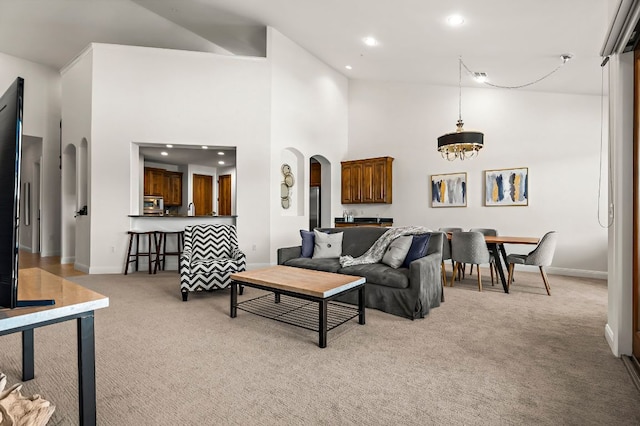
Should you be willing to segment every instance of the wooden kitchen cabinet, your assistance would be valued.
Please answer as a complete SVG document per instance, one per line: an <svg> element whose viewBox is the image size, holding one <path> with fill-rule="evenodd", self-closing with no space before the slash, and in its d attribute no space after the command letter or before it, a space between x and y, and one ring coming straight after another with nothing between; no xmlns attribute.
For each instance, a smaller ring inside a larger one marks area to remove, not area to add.
<svg viewBox="0 0 640 426"><path fill-rule="evenodd" d="M362 203L362 164L358 162L342 162L341 187L341 198L343 204L358 203Z"/></svg>
<svg viewBox="0 0 640 426"><path fill-rule="evenodd" d="M155 195L157 196L164 195L164 174L165 170L157 168L144 168L144 195Z"/></svg>
<svg viewBox="0 0 640 426"><path fill-rule="evenodd" d="M342 195L341 199L343 204L380 203L392 204L392 157L380 157L376 158L341 162L342 170L341 181Z"/></svg>
<svg viewBox="0 0 640 426"><path fill-rule="evenodd" d="M321 185L321 164L319 163L311 163L310 170L310 186L313 187L320 187Z"/></svg>
<svg viewBox="0 0 640 426"><path fill-rule="evenodd" d="M182 172L171 172L167 171L165 174L164 198L164 202L165 206L182 206Z"/></svg>
<svg viewBox="0 0 640 426"><path fill-rule="evenodd" d="M150 195L163 196L165 206L182 206L182 173L169 171L164 169L145 167L144 172L144 195Z"/></svg>

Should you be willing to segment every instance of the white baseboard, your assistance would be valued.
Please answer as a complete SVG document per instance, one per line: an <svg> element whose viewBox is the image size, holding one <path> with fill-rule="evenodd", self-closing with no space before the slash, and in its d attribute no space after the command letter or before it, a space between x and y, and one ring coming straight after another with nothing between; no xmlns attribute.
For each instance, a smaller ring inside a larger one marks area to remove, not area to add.
<svg viewBox="0 0 640 426"><path fill-rule="evenodd" d="M74 269L88 274L90 269L88 265L86 265L78 263L74 263Z"/></svg>
<svg viewBox="0 0 640 426"><path fill-rule="evenodd" d="M63 264L75 264L75 256L73 257L64 257L60 259L60 263Z"/></svg>
<svg viewBox="0 0 640 426"><path fill-rule="evenodd" d="M605 326L605 337L613 353L616 357L619 357L618 349L615 345L615 341L614 334L608 323Z"/></svg>
<svg viewBox="0 0 640 426"><path fill-rule="evenodd" d="M584 270L565 268L549 267L545 269L549 274L553 274L558 275L585 278L602 279L606 280L608 277L608 271L598 271ZM535 270L539 270L537 266Z"/></svg>
<svg viewBox="0 0 640 426"><path fill-rule="evenodd" d="M268 263L248 263L246 269L248 270L252 270L269 267L269 266L273 266L272 264Z"/></svg>
<svg viewBox="0 0 640 426"><path fill-rule="evenodd" d="M121 266L116 267L108 266L106 267L90 267L88 271L89 274L123 274L123 270Z"/></svg>
<svg viewBox="0 0 640 426"><path fill-rule="evenodd" d="M22 244L19 244L19 249L22 250L29 251L27 252L32 253L32 249L31 246L27 246Z"/></svg>

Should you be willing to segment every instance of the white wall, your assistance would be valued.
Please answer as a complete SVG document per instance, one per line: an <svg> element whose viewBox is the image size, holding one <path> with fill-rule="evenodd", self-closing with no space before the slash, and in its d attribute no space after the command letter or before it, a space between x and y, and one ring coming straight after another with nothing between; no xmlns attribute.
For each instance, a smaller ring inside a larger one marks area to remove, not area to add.
<svg viewBox="0 0 640 426"><path fill-rule="evenodd" d="M91 273L120 273L123 269L130 220L128 216L133 210L131 194L139 189L135 184L140 174L140 163L137 153L132 160L132 143L170 143L176 145L237 145L238 193L237 197L238 231L240 248L246 252L248 264L260 264L269 262L269 182L263 178L269 174L269 119L270 115L269 94L270 72L266 59L234 57L205 53L98 44L93 44L93 111L91 154L91 192L92 196L91 245ZM258 248L254 252L248 249L254 245Z"/></svg>
<svg viewBox="0 0 640 426"><path fill-rule="evenodd" d="M63 154L63 171L62 184L64 189L76 183L75 198L63 194L61 211L62 215L62 247L61 263L74 263L74 267L85 272L89 271L91 248L90 244L91 238L90 231L91 223L95 219L91 183L92 175L93 138L91 125L92 115L92 85L93 57L90 49L85 49L72 65L62 70L62 118L63 122L62 143L62 149L63 153L75 150L75 161L81 156L83 139L87 141L86 151L88 163L85 168L87 176L86 204L88 208L88 216L76 216L76 212L80 207L78 198L80 191L77 174L82 168L70 163L73 159Z"/></svg>
<svg viewBox="0 0 640 426"><path fill-rule="evenodd" d="M42 230L42 241L41 256L50 256L59 254L60 236L60 186L59 149L60 91L60 74L52 68L0 53L0 94L4 92L17 77L21 77L25 79L23 135L42 138L43 160L41 166L41 172L43 176L41 224Z"/></svg>
<svg viewBox="0 0 640 426"><path fill-rule="evenodd" d="M609 61L610 77L609 89L610 97L609 107L611 124L609 136L612 153L612 171L614 186L610 199L614 206L614 216L613 225L609 230L608 315L604 334L615 356L632 354L633 319L633 221L633 155L634 67L633 52L621 55L613 55Z"/></svg>
<svg viewBox="0 0 640 426"><path fill-rule="evenodd" d="M300 244L299 229L308 229L309 159L315 155L323 155L334 167L323 169L323 182L322 191L328 196L332 210L337 215L341 215L340 196L340 162L344 159L347 145L348 79L322 62L273 28L267 28L267 56L272 66L271 91L271 165L270 169L271 241L270 250L272 263L276 262L276 248ZM290 164L295 171L294 204L288 211L282 208L280 202L280 185L283 177L280 169L283 159L297 158L297 164ZM245 173L238 167L238 176ZM238 184L238 190L242 191L242 186ZM292 158L290 153L297 153Z"/></svg>
<svg viewBox="0 0 640 426"><path fill-rule="evenodd" d="M42 139L24 135L22 143L21 168L20 211L19 245L21 249L26 250L33 253L37 252L37 241L38 233L36 229L38 225L37 216L38 199L37 201L38 175L36 163L40 163L42 155ZM30 194L25 194L25 183L28 183L30 187ZM29 217L29 224L27 224L27 211L26 206L30 202Z"/></svg>
<svg viewBox="0 0 640 426"><path fill-rule="evenodd" d="M356 215L394 217L394 226L421 225L435 229L448 226L497 228L501 235L541 236L549 230L559 231L559 241L550 272L603 277L607 270L607 231L599 226L597 220L597 204L600 139L600 97L462 87L462 117L465 122L465 130L479 130L485 133L485 146L477 159L448 162L437 151L437 137L454 130L458 114L458 87L451 87L377 82L351 81L349 93L349 139L348 160L389 155L395 158L393 165L393 205L344 205L349 209L356 210ZM528 207L483 207L483 170L528 166L530 202ZM430 208L430 174L467 172L468 203L466 208ZM531 247L513 246L508 251L528 252ZM606 173L603 185L606 189Z"/></svg>

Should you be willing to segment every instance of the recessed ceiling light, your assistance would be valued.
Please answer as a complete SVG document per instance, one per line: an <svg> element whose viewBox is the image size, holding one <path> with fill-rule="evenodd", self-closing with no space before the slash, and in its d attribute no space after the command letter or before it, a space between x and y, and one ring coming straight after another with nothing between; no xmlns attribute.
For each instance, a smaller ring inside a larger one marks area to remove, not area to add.
<svg viewBox="0 0 640 426"><path fill-rule="evenodd" d="M223 161L218 161L218 164L223 165L226 163Z"/></svg>
<svg viewBox="0 0 640 426"><path fill-rule="evenodd" d="M201 146L201 148L206 150L207 148L208 150L208 146Z"/></svg>
<svg viewBox="0 0 640 426"><path fill-rule="evenodd" d="M465 18L460 15L455 14L447 17L447 23L452 26L458 26L462 25L465 21L464 19Z"/></svg>
<svg viewBox="0 0 640 426"><path fill-rule="evenodd" d="M171 144L167 144L166 147L169 148L173 148L173 145Z"/></svg>
<svg viewBox="0 0 640 426"><path fill-rule="evenodd" d="M369 36L363 39L363 41L367 46L371 46L372 47L378 45L378 41L373 37Z"/></svg>
<svg viewBox="0 0 640 426"><path fill-rule="evenodd" d="M168 156L168 152L164 151L162 151L161 154L163 156Z"/></svg>
<svg viewBox="0 0 640 426"><path fill-rule="evenodd" d="M223 156L226 154L224 152L220 151L217 153L219 156Z"/></svg>
<svg viewBox="0 0 640 426"><path fill-rule="evenodd" d="M352 66L350 65L346 65L345 68L349 70L353 69L352 68Z"/></svg>

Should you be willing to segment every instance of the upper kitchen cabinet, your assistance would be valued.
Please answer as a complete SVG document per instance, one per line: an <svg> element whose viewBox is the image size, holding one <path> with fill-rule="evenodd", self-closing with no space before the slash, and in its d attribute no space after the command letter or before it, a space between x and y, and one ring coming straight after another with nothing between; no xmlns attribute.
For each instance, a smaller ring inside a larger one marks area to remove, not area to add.
<svg viewBox="0 0 640 426"><path fill-rule="evenodd" d="M157 196L164 195L164 176L165 170L157 168L151 168L145 167L144 172L144 195L155 195Z"/></svg>
<svg viewBox="0 0 640 426"><path fill-rule="evenodd" d="M343 204L381 203L392 204L392 157L378 157L376 158L341 162L342 169L341 181L342 195L341 199Z"/></svg>
<svg viewBox="0 0 640 426"><path fill-rule="evenodd" d="M167 206L182 206L182 172L177 172L165 171L164 178L164 204Z"/></svg>
<svg viewBox="0 0 640 426"><path fill-rule="evenodd" d="M164 169L145 167L144 172L144 195L152 195L163 196L165 206L182 206L182 173L170 171Z"/></svg>
<svg viewBox="0 0 640 426"><path fill-rule="evenodd" d="M310 186L313 187L320 187L321 185L321 164L316 162L314 162L310 164Z"/></svg>

